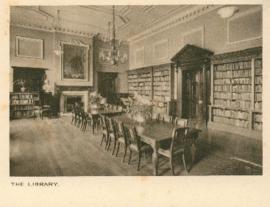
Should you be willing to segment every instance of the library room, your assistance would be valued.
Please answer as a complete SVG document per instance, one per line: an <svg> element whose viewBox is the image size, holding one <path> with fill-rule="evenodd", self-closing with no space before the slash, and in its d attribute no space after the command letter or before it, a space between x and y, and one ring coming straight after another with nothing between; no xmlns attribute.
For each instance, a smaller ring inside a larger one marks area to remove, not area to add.
<svg viewBox="0 0 270 207"><path fill-rule="evenodd" d="M10 6L10 80L9 123L10 127L9 154L9 176L23 177L50 176L192 176L215 175L263 175L263 140L262 136L263 126L263 90L262 5L187 5L120 5Z"/></svg>

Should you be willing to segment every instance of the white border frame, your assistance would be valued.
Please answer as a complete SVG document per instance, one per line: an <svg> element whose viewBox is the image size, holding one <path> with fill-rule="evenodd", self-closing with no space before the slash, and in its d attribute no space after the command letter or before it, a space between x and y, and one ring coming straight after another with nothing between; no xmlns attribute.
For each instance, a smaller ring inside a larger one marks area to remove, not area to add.
<svg viewBox="0 0 270 207"><path fill-rule="evenodd" d="M61 47L61 52L62 50L61 59L61 80L63 81L67 81L84 82L88 82L89 80L89 68L93 69L91 68L93 67L89 67L89 45L83 44L79 44L67 42L62 42L60 43ZM85 47L86 49L86 61L85 66L86 64L85 73L85 78L83 79L70 79L64 78L63 74L64 66L63 62L64 60L64 51L63 49L64 45L71 45L81 47ZM90 56L92 57L91 53ZM92 59L91 60L92 62ZM90 81L91 83L91 80Z"/></svg>
<svg viewBox="0 0 270 207"><path fill-rule="evenodd" d="M199 27L198 27L190 30L182 34L182 44L185 45L190 43L185 43L184 39L185 37L185 36L201 31L202 33L201 38L202 44L202 48L206 47L205 46L205 27L204 25Z"/></svg>
<svg viewBox="0 0 270 207"><path fill-rule="evenodd" d="M249 9L248 10L241 13L235 15L227 20L227 31L226 44L229 45L245 42L255 40L262 39L262 32L260 36L244 39L231 42L230 41L230 36L229 38L230 29L229 31L230 26L230 22L236 19L238 19L249 15L260 11L262 12L262 8L260 7L258 7ZM262 23L262 29L263 27L263 21Z"/></svg>
<svg viewBox="0 0 270 207"><path fill-rule="evenodd" d="M43 39L39 39L27 37L20 36L16 36L15 39L16 39L15 44L15 49L16 57L30 58L37 59L43 59L44 57L44 43ZM36 42L40 43L40 52L41 56L33 56L23 55L19 54L19 41L21 40L25 40L31 42Z"/></svg>

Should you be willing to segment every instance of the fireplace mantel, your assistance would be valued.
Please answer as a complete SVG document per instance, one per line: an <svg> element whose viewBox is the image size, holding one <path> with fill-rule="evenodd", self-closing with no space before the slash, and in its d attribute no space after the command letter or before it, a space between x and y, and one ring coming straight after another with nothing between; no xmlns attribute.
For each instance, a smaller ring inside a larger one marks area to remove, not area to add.
<svg viewBox="0 0 270 207"><path fill-rule="evenodd" d="M84 111L87 112L88 108L88 91L62 91L60 97L60 112L63 113L64 113L64 111L65 105L64 107L65 101L65 96L80 96L84 97L82 99L84 103Z"/></svg>

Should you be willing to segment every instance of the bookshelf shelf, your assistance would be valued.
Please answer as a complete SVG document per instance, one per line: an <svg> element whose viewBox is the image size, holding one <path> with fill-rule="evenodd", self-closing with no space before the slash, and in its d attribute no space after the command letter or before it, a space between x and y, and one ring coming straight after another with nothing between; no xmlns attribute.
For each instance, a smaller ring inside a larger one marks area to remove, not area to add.
<svg viewBox="0 0 270 207"><path fill-rule="evenodd" d="M261 47L252 49L224 54L217 55L212 58L212 72L213 76L212 85L211 122L226 124L231 126L235 126L252 130L262 130L262 66Z"/></svg>
<svg viewBox="0 0 270 207"><path fill-rule="evenodd" d="M12 119L23 118L33 117L34 115L35 106L40 104L40 98L39 93L11 93L10 96L10 115Z"/></svg>

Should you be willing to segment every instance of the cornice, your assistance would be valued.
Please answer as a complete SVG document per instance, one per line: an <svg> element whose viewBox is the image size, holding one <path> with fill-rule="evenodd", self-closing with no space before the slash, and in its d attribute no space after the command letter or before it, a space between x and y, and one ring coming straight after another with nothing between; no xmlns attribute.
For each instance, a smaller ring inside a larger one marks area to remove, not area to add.
<svg viewBox="0 0 270 207"><path fill-rule="evenodd" d="M94 33L90 33L81 31L68 29L69 28L55 27L47 25L41 25L26 23L11 22L11 26L19 27L29 29L48 32L54 33L55 32L61 33L78 36L84 37L91 38L95 35Z"/></svg>
<svg viewBox="0 0 270 207"><path fill-rule="evenodd" d="M177 14L170 18L159 23L140 33L129 38L128 41L131 44L135 42L139 41L156 34L158 33L169 29L185 22L187 22L202 15L219 8L223 6L221 5L201 5L194 7L189 10L185 12L183 12L177 15Z"/></svg>

